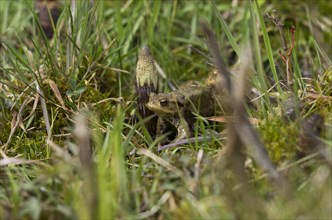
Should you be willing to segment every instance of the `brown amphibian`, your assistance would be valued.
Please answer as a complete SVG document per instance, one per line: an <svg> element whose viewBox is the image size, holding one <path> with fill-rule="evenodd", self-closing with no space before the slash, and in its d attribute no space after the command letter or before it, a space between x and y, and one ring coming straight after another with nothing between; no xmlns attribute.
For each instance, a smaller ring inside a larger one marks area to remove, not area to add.
<svg viewBox="0 0 332 220"><path fill-rule="evenodd" d="M150 95L149 102L146 104L147 108L156 113L158 117L157 126L157 137L173 129L168 125L174 126L177 132L177 137L173 141L175 142L186 137L190 136L190 131L189 126L185 118L185 107L186 101L184 97L180 93L176 92L169 93L161 93L157 94L151 93Z"/></svg>
<svg viewBox="0 0 332 220"><path fill-rule="evenodd" d="M221 95L225 101L228 97L217 91L219 82L220 79L215 71L212 71L204 84L202 84L196 81L189 81L180 86L178 90L168 93L161 93L157 94L151 93L146 107L158 115L157 130L157 137L165 133L169 129L170 125L176 129L177 135L171 142L176 142L182 139L191 137L191 130L192 132L196 120L195 113L205 117L210 116L214 116L218 110L218 112L223 111L223 112L227 111L225 103L221 105L220 101Z"/></svg>

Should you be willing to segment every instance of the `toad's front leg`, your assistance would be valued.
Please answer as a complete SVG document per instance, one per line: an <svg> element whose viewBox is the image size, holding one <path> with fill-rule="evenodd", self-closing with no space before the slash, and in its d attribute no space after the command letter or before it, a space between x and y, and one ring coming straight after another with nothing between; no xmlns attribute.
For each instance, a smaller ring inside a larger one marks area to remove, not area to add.
<svg viewBox="0 0 332 220"><path fill-rule="evenodd" d="M174 124L177 129L177 134L176 138L171 142L174 143L175 143L182 139L189 138L190 138L191 134L190 135L190 130L187 121L182 117L175 123Z"/></svg>

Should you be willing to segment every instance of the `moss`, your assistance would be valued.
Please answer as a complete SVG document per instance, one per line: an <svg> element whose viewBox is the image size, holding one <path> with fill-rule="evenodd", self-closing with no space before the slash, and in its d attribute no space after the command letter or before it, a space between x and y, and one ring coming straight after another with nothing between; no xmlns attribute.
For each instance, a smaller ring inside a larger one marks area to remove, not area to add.
<svg viewBox="0 0 332 220"><path fill-rule="evenodd" d="M0 128L1 132L0 133L0 144L5 144L7 142L11 129L11 123L7 121L7 122L3 120L2 119L1 117L0 120L1 120L5 122L1 123Z"/></svg>
<svg viewBox="0 0 332 220"><path fill-rule="evenodd" d="M47 158L48 153L48 149L46 146L45 132L37 131L31 132L28 134L19 135L20 131L17 131L18 133L15 137L10 144L9 148L9 152L15 151L15 155L11 155L16 157L17 153L22 154L22 158L31 159L31 160L43 158ZM9 156L11 156L10 153Z"/></svg>
<svg viewBox="0 0 332 220"><path fill-rule="evenodd" d="M259 129L261 133L263 141L266 145L269 155L273 162L280 163L285 160L291 159L295 154L296 150L298 133L299 133L298 123L294 122L287 124L278 116L275 116L261 122L259 126Z"/></svg>

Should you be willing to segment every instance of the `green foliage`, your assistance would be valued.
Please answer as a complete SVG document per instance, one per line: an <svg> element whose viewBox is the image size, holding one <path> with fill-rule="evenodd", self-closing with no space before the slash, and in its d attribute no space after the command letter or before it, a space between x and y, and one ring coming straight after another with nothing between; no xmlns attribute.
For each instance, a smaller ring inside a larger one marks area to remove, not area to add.
<svg viewBox="0 0 332 220"><path fill-rule="evenodd" d="M322 160L311 155L298 159L297 154L301 118L293 122L282 120L281 104L290 93L300 98L304 105L300 117L306 117L315 112L321 113L325 118L324 130L321 139L331 151L332 97L331 40L331 5L327 0L315 3L317 10L311 10L312 1L196 1L59 1L61 12L58 22L54 25L54 38L49 40L44 33L36 11L35 1L0 1L0 29L1 33L0 62L0 219L83 219L131 218L136 219L239 219L249 213L247 204L235 196L241 186L230 170L216 162L220 155L220 148L227 146L227 141L221 140L175 147L159 153L155 150L158 143L149 136L141 121L134 125L130 123L134 105L134 78L138 51L144 45L149 45L155 59L169 79L178 84L191 79L202 80L212 68L206 63L211 61L198 52L209 54L199 24L203 20L209 23L217 37L227 65L232 66L241 52L241 45L251 44L254 60L254 68L249 82L263 95L258 99L256 109L248 108L248 113L259 121L257 129L274 164L284 172L290 185L290 198L280 195L254 160L246 160L246 167L254 193L265 218L331 218L331 172ZM282 47L278 29L265 15L275 9L283 22L286 40L289 45L292 39L287 29L292 25L296 26L295 43L291 56L294 73L294 85L288 88L285 78L286 67L279 54ZM80 139L71 135L78 127L74 117L82 108L85 113L92 151L91 163L82 160ZM208 130L204 123L205 119L199 118L195 135L206 135ZM261 217L261 213L253 213L256 218Z"/></svg>
<svg viewBox="0 0 332 220"><path fill-rule="evenodd" d="M284 161L290 161L295 155L298 138L299 132L299 124L295 122L292 122L286 125L282 119L278 117L272 116L258 125L262 135L262 138L266 144L267 149L271 158L273 162L277 163L281 163Z"/></svg>

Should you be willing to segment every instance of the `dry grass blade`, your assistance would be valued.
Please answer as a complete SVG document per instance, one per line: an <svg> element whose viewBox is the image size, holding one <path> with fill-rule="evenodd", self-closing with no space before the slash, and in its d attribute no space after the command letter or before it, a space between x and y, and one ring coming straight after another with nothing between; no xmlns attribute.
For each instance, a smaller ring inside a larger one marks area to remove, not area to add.
<svg viewBox="0 0 332 220"><path fill-rule="evenodd" d="M28 103L28 99L25 99L20 108L18 113L13 118L12 122L11 131L8 138L6 143L2 146L0 147L4 149L4 152L6 152L7 148L9 145L15 132L17 128L20 124L22 121L22 114L25 107Z"/></svg>
<svg viewBox="0 0 332 220"><path fill-rule="evenodd" d="M25 164L29 164L37 162L33 160L28 160L16 158L8 157L6 158L4 158L0 160L0 167L3 166L20 165Z"/></svg>
<svg viewBox="0 0 332 220"><path fill-rule="evenodd" d="M79 148L79 157L81 162L83 166L88 166L89 168L92 164L92 154L90 144L90 136L89 138L90 133L88 127L88 123L86 117L82 114L84 113L79 113L75 115L75 119L74 120L76 123L75 128L73 132L73 134L77 142L77 144Z"/></svg>
<svg viewBox="0 0 332 220"><path fill-rule="evenodd" d="M217 122L224 122L224 123L229 121L232 120L232 116L210 116L212 117L208 117L207 120ZM258 125L259 119L251 117L248 117L249 122L254 126Z"/></svg>
<svg viewBox="0 0 332 220"><path fill-rule="evenodd" d="M269 158L264 145L255 131L250 124L243 106L244 100L244 96L246 89L246 84L247 76L250 70L251 58L250 50L247 50L241 53L240 59L242 63L241 68L234 83L236 84L236 91L231 83L230 74L225 65L219 50L218 44L214 35L207 25L203 23L202 26L203 31L207 37L207 43L210 51L214 59L216 67L218 68L219 72L225 80L227 84L226 86L230 95L230 99L234 101L231 107L234 111L233 117L235 118L234 125L230 124L228 154L230 156L229 160L234 164L233 168L237 169L240 175L244 174L244 167L239 166L244 162L240 154L240 145L245 144L248 148L249 152L252 152L252 155L256 161L264 170L268 172L270 177L278 183L283 182L280 174L279 174ZM232 160L233 157L239 160ZM236 165L234 161L238 161Z"/></svg>
<svg viewBox="0 0 332 220"><path fill-rule="evenodd" d="M250 123L244 108L243 105L246 91L248 75L250 71L251 63L251 51L247 47L246 51L242 51L240 59L242 64L240 69L234 80L234 85L236 85L237 90L233 92L235 103L235 110L234 114L238 116L238 117L235 123L235 127L240 137L242 142L247 146L248 150L251 155L262 168L269 173L270 177L274 180L280 183L282 178L278 172L277 172L276 168L272 163L266 151L266 148L257 133L253 128Z"/></svg>
<svg viewBox="0 0 332 220"><path fill-rule="evenodd" d="M46 104L44 97L43 91L41 90L39 85L37 81L35 81L36 89L37 91L40 95L40 99L43 115L48 137L49 139L51 136L51 130L49 118L47 109Z"/></svg>
<svg viewBox="0 0 332 220"><path fill-rule="evenodd" d="M82 166L82 172L84 179L84 187L86 194L86 201L90 211L90 215L91 219L98 219L98 193L97 180L96 176L95 169L92 157L92 150L90 144L90 132L88 126L88 121L86 116L83 112L79 112L79 113L75 115L75 123L76 121L75 128L73 134L75 138L79 148L79 156Z"/></svg>
<svg viewBox="0 0 332 220"><path fill-rule="evenodd" d="M145 219L154 215L161 207L171 196L172 195L170 191L166 191L159 200L156 205L153 206L150 210L139 214L135 216L135 219Z"/></svg>
<svg viewBox="0 0 332 220"><path fill-rule="evenodd" d="M269 158L268 154L264 145L256 131L253 128L246 117L243 117L235 123L235 127L238 133L241 133L240 137L242 142L247 146L248 150L248 152L262 168L264 170L269 174L270 178L274 180L279 186L279 184L284 182L283 178L271 161Z"/></svg>
<svg viewBox="0 0 332 220"><path fill-rule="evenodd" d="M35 111L37 107L40 96L39 93L37 93L35 94L34 103L32 109L30 113L24 120L24 121L31 117L35 112Z"/></svg>
<svg viewBox="0 0 332 220"><path fill-rule="evenodd" d="M198 192L198 188L200 177L201 169L201 164L203 157L204 152L202 151L204 150L200 149L197 154L197 157L196 162L194 166L194 179L193 177L190 181L189 180L187 186L188 184L189 191L194 192L196 194Z"/></svg>
<svg viewBox="0 0 332 220"><path fill-rule="evenodd" d="M232 90L231 85L232 87L231 80L231 74L229 70L227 69L225 64L219 51L219 46L217 42L216 38L214 34L208 27L207 23L203 22L202 24L201 22L201 27L204 34L206 35L207 39L207 44L213 57L214 63L219 72L225 80L226 85L225 85L228 91L231 92Z"/></svg>
<svg viewBox="0 0 332 220"><path fill-rule="evenodd" d="M246 112L244 108L244 97L246 89L246 83L249 66L251 60L242 56L245 60L240 59L243 64L234 81L234 86L232 83L229 72L223 62L215 36L205 23L202 25L204 33L207 37L208 46L210 51L213 56L215 64L219 72L225 80L230 100L232 100L229 107L233 110L232 120L228 120L228 142L226 148L223 152L226 158L226 164L232 169L235 174L235 182L229 181L225 181L225 183L229 189L227 195L229 205L237 215L238 218L246 216L246 218L255 218L264 216L264 210L258 209L262 204L255 194L255 193L248 184L248 177L244 167L245 161L245 156L241 151L242 146L245 145L248 147L248 142L245 142L248 137L252 140L259 139L258 136L248 132L244 134L238 129L252 128L246 115ZM267 161L272 164L268 156L259 154L260 157L254 157L258 164L265 168L265 163L261 163ZM247 204L245 210L239 210L237 203ZM239 184L242 186L237 190L233 191L234 184ZM260 146L258 146L257 152L261 152ZM272 175L274 178L274 173Z"/></svg>
<svg viewBox="0 0 332 220"><path fill-rule="evenodd" d="M159 77L160 75L161 79L167 80L167 78L166 74L159 64L155 61L154 60L154 64L156 68L158 75ZM170 80L168 80L167 83L169 88L173 91L175 91L177 89L173 82Z"/></svg>
<svg viewBox="0 0 332 220"><path fill-rule="evenodd" d="M55 96L60 103L60 104L64 110L68 110L67 109L63 100L60 92L56 84L53 80L49 79L45 80L45 82L49 84L51 88L55 95Z"/></svg>
<svg viewBox="0 0 332 220"><path fill-rule="evenodd" d="M285 35L283 31L284 23L280 21L279 15L278 14L276 10L273 10L271 14L267 13L267 17L276 25L279 31L281 39L282 46L284 51L286 52L288 50L287 43Z"/></svg>
<svg viewBox="0 0 332 220"><path fill-rule="evenodd" d="M221 133L217 135L219 136L202 136L194 137L186 139L183 139L176 142L161 146L158 149L158 151L160 151L173 147L186 144L201 142L204 142L209 141L215 138L216 139L224 139L226 138L224 134L222 133Z"/></svg>
<svg viewBox="0 0 332 220"><path fill-rule="evenodd" d="M160 157L148 150L143 148L139 148L141 149L138 149L138 153L145 155L145 156L150 158L162 166L178 175L179 176L183 178L185 177L184 173L180 170L171 164L167 161L166 161Z"/></svg>
<svg viewBox="0 0 332 220"><path fill-rule="evenodd" d="M101 100L96 103L91 104L91 106L96 106L103 103L108 102L110 101L115 102L118 104L122 105L123 108L125 104L123 98L121 97L115 98L111 97L109 98L108 98Z"/></svg>
<svg viewBox="0 0 332 220"><path fill-rule="evenodd" d="M0 167L5 166L21 165L26 164L37 164L43 166L48 166L48 164L44 163L39 160L30 160L22 159L14 157L8 157L3 150L0 149L0 154L2 158L1 160L0 158Z"/></svg>

